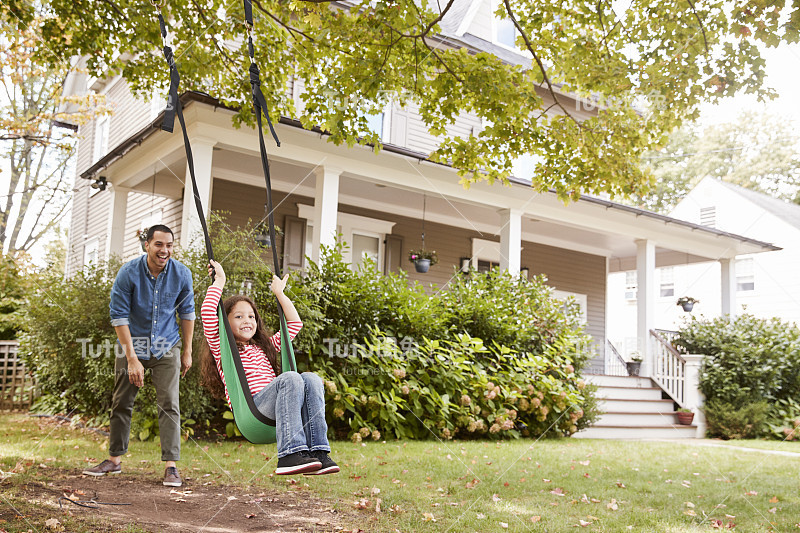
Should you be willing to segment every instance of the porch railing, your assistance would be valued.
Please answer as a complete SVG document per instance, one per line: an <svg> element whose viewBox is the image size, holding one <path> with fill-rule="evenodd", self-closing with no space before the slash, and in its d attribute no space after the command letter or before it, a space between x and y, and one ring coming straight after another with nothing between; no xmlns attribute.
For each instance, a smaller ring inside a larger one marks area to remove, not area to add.
<svg viewBox="0 0 800 533"><path fill-rule="evenodd" d="M681 354L672 342L678 336L677 332L672 332L664 330L650 330L651 338L653 344L654 364L651 374L652 379L681 407L685 407L686 390L685 392L686 376L685 367L686 363Z"/></svg>
<svg viewBox="0 0 800 533"><path fill-rule="evenodd" d="M604 374L612 376L628 376L627 366L625 361L619 353L615 346L607 338L605 356Z"/></svg>

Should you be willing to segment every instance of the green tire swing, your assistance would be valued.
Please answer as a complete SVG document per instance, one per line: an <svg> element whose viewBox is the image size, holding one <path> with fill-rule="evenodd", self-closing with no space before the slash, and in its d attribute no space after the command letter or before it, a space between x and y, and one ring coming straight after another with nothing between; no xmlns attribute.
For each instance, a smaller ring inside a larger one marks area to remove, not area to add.
<svg viewBox="0 0 800 533"><path fill-rule="evenodd" d="M252 444L276 443L275 421L262 414L255 406L238 349L221 301L217 306L220 340L221 364L235 422L240 433ZM170 84L168 100L161 129L172 134L174 127L174 120L176 113L181 126L196 208L204 235L206 249L209 260L214 260L213 250L195 176L194 163L182 108L178 93L180 78L171 47L168 43L166 23L161 10L164 0L150 0L157 13L163 43L163 53L170 70ZM276 241L269 162L263 135L262 112L266 118L271 133L278 147L280 143L266 110L266 102L260 88L259 69L254 59L252 5L251 0L243 0L248 36L248 50L250 58L249 78L252 90L253 104L258 126L260 152L266 185L270 241L274 264L274 273L280 277L281 273L277 251L274 245ZM278 302L277 308L280 322L281 342L281 365L283 370L296 371L296 363L292 344L283 310Z"/></svg>

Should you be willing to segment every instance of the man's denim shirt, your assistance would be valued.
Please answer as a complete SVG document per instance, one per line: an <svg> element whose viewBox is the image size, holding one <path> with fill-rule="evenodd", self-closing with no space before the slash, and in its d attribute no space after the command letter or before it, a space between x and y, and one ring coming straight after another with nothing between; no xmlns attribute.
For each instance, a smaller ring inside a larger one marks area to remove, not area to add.
<svg viewBox="0 0 800 533"><path fill-rule="evenodd" d="M179 327L175 317L176 310L181 320L195 320L193 284L190 270L180 262L170 259L161 273L156 277L152 276L147 265L147 255L142 256L127 263L120 269L111 291L110 312L112 326L128 325L133 339L134 349L139 359L150 359L152 355L159 359L180 341Z"/></svg>

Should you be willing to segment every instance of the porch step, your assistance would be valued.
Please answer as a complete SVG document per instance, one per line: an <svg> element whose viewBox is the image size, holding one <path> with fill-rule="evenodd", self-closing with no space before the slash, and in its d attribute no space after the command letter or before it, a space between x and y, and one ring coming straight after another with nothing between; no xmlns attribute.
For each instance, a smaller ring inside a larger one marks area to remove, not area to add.
<svg viewBox="0 0 800 533"><path fill-rule="evenodd" d="M573 435L572 438L612 439L629 440L657 439L696 438L696 426L679 425L639 426L622 425L606 426L595 425L580 432Z"/></svg>
<svg viewBox="0 0 800 533"><path fill-rule="evenodd" d="M607 398L605 399L599 399L598 404L599 409L604 412L631 412L633 411L641 413L673 413L674 401L666 399L650 400L626 399Z"/></svg>
<svg viewBox="0 0 800 533"><path fill-rule="evenodd" d="M671 410L667 412L655 413L651 413L635 411L626 412L614 411L605 411L594 425L599 426L635 426L639 427L671 425L678 425L677 414Z"/></svg>
<svg viewBox="0 0 800 533"><path fill-rule="evenodd" d="M598 407L602 413L593 426L573 435L573 438L617 439L661 439L696 438L697 426L678 425L673 400L664 399L662 391L650 378L625 376L590 376L587 380L597 386Z"/></svg>
<svg viewBox="0 0 800 533"><path fill-rule="evenodd" d="M653 387L652 381L649 377L626 376L592 375L589 375L584 378L590 383L596 385L599 387L616 387L639 388L649 388Z"/></svg>
<svg viewBox="0 0 800 533"><path fill-rule="evenodd" d="M657 387L653 387L651 383L651 387L638 387L630 388L622 386L602 386L598 388L597 395L598 399L612 399L616 400L620 399L643 400L662 400L662 390Z"/></svg>

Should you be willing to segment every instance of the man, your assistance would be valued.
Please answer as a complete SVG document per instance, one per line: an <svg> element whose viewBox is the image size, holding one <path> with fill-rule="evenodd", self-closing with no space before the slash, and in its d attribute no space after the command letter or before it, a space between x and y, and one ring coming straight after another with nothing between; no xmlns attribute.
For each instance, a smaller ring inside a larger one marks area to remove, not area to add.
<svg viewBox="0 0 800 533"><path fill-rule="evenodd" d="M118 355L115 359L115 380L112 399L109 444L109 458L94 467L84 470L84 474L98 476L121 473L121 458L128 450L132 410L139 388L143 385L145 369L150 369L157 396L162 459L165 463L164 485L178 487L183 485L175 463L180 457L179 377L185 376L192 364L192 340L195 316L191 270L171 257L175 237L169 227L162 225L155 225L146 232L145 254L123 265L116 278L111 293L110 314L124 357ZM180 321L180 333L175 317L176 311ZM183 338L183 347L181 351L181 334Z"/></svg>

